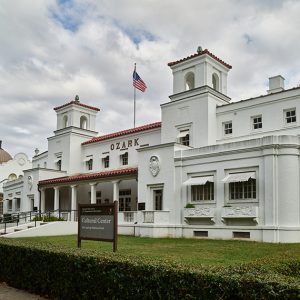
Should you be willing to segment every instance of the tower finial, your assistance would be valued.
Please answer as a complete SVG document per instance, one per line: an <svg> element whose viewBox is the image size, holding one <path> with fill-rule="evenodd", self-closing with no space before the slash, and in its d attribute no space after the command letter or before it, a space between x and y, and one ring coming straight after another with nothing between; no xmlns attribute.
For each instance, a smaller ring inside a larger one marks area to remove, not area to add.
<svg viewBox="0 0 300 300"><path fill-rule="evenodd" d="M198 46L197 51L198 55L199 54L203 51L201 46Z"/></svg>
<svg viewBox="0 0 300 300"><path fill-rule="evenodd" d="M77 94L75 97L75 102L78 103L79 103L79 96Z"/></svg>

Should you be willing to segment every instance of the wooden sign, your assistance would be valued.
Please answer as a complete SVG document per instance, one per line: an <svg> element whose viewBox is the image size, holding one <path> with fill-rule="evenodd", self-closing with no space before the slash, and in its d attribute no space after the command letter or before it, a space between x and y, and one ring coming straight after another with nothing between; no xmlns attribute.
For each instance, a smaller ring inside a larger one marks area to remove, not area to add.
<svg viewBox="0 0 300 300"><path fill-rule="evenodd" d="M81 247L81 240L93 240L113 242L113 251L115 252L117 249L117 236L118 202L116 201L112 204L78 204L78 247Z"/></svg>

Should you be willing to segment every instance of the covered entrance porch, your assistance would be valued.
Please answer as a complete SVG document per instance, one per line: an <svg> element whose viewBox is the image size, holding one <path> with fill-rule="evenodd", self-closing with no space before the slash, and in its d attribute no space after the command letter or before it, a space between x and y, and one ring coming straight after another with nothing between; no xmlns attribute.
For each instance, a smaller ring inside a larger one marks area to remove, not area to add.
<svg viewBox="0 0 300 300"><path fill-rule="evenodd" d="M56 216L60 216L69 221L77 221L77 207L78 203L88 203L95 204L112 203L117 200L119 204L119 217L120 221L129 216L127 212L137 211L137 180L138 168L126 168L96 173L88 173L64 177L45 180L39 182L39 189L41 193L40 202L40 208L42 213L46 212L50 212Z"/></svg>

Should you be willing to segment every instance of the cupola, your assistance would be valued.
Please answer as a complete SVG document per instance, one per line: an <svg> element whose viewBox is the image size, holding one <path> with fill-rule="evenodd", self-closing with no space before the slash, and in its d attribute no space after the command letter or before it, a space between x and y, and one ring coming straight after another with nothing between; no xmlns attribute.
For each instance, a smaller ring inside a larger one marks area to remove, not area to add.
<svg viewBox="0 0 300 300"><path fill-rule="evenodd" d="M197 53L182 59L175 61L169 63L168 66L172 69L173 77L173 94L176 94L204 86L208 86L221 93L227 96L227 78L228 72L232 67L206 49L204 50L198 46Z"/></svg>
<svg viewBox="0 0 300 300"><path fill-rule="evenodd" d="M69 102L65 104L54 108L57 114L57 131L66 128L75 127L84 130L95 131L95 120L97 112L100 110L99 108L84 104L79 101L79 97L80 96L76 95L74 100Z"/></svg>

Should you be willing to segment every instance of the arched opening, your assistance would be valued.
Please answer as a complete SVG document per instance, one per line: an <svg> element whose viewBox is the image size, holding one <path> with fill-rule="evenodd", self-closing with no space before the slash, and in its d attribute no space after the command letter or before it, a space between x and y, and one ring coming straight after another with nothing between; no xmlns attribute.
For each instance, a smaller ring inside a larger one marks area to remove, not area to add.
<svg viewBox="0 0 300 300"><path fill-rule="evenodd" d="M8 177L8 181L16 180L17 179L17 175L15 173L11 173Z"/></svg>
<svg viewBox="0 0 300 300"><path fill-rule="evenodd" d="M212 81L213 89L217 90L217 91L221 90L219 88L219 77L215 72L212 76Z"/></svg>
<svg viewBox="0 0 300 300"><path fill-rule="evenodd" d="M83 129L87 129L87 118L85 116L81 116L80 121L80 128Z"/></svg>
<svg viewBox="0 0 300 300"><path fill-rule="evenodd" d="M186 74L185 79L185 88L186 90L190 90L195 88L195 84L194 73L192 72L190 72Z"/></svg>
<svg viewBox="0 0 300 300"><path fill-rule="evenodd" d="M63 127L65 128L69 126L68 121L68 117L66 114L63 118Z"/></svg>

